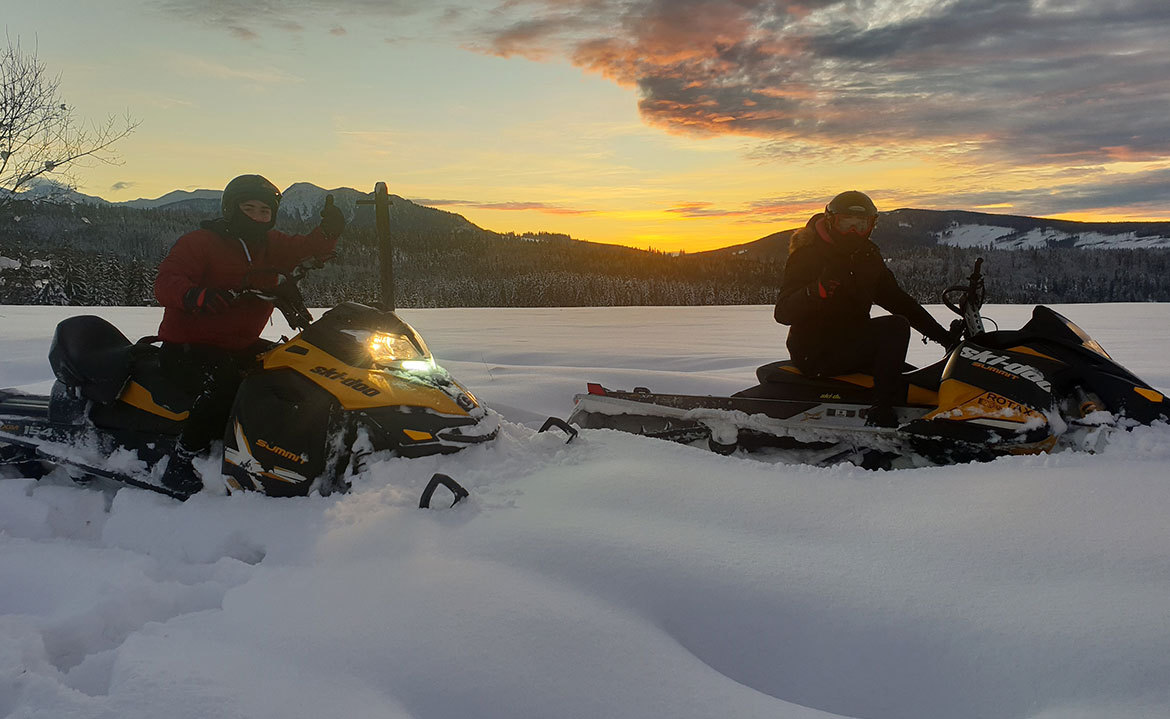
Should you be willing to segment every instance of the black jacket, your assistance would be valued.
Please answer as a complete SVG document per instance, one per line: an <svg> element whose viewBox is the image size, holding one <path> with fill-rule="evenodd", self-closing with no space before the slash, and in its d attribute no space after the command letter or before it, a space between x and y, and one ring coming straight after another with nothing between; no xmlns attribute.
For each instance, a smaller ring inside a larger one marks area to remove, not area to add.
<svg viewBox="0 0 1170 719"><path fill-rule="evenodd" d="M794 233L790 241L789 254L775 308L775 321L791 326L787 345L794 358L809 356L843 336L853 332L869 318L871 306L877 304L892 313L906 317L912 326L929 339L946 345L949 333L912 297L902 290L893 274L886 266L877 247L867 239L837 237L830 232L822 212L812 217L804 228Z"/></svg>

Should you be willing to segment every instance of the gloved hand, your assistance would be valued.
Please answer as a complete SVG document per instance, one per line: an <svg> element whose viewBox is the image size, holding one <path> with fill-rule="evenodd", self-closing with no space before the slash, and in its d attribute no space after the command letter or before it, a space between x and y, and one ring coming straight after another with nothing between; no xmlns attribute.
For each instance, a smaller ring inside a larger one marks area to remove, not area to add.
<svg viewBox="0 0 1170 719"><path fill-rule="evenodd" d="M816 291L821 298L826 299L833 296L840 288L842 284L842 279L836 271L830 267L825 267L818 277Z"/></svg>
<svg viewBox="0 0 1170 719"><path fill-rule="evenodd" d="M950 328L943 342L942 343L948 354L952 351L962 342L966 327L964 321L960 319L956 319L951 322Z"/></svg>
<svg viewBox="0 0 1170 719"><path fill-rule="evenodd" d="M334 204L334 199L332 193L326 196L325 204L320 214L321 218L320 228L327 237L334 238L340 235L346 224L343 214Z"/></svg>
<svg viewBox="0 0 1170 719"><path fill-rule="evenodd" d="M191 313L216 314L229 310L233 299L228 293L217 288L205 287L193 287L184 294L183 303L185 309Z"/></svg>
<svg viewBox="0 0 1170 719"><path fill-rule="evenodd" d="M924 335L922 340L924 344L929 340L937 343L943 346L948 354L962 341L965 325L962 320L957 319L951 322L950 330L944 330L941 325L937 326L934 330Z"/></svg>
<svg viewBox="0 0 1170 719"><path fill-rule="evenodd" d="M275 290L287 280L286 276L274 269L268 268L255 268L246 274L243 283L243 290L268 301L275 299Z"/></svg>

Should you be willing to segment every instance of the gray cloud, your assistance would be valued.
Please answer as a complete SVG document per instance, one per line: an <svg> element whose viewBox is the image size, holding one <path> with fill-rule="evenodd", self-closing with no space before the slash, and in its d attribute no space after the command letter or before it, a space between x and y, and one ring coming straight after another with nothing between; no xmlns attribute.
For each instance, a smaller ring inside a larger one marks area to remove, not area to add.
<svg viewBox="0 0 1170 719"><path fill-rule="evenodd" d="M1124 207L1134 214L1145 212L1151 217L1163 215L1170 204L1170 170L1163 169L1139 173L1120 178L1102 177L1072 183L1054 184L1047 187L1025 190L922 194L912 198L915 207L951 209L1011 204L1010 213L1042 216L1081 211L1101 210Z"/></svg>
<svg viewBox="0 0 1170 719"><path fill-rule="evenodd" d="M638 89L644 119L671 130L701 134L736 134L764 139L754 156L787 158L791 147L800 152L841 143L889 146L892 153L908 142L953 144L955 152L978 152L987 161L1054 163L1170 158L1170 44L1164 37L1170 22L1170 4L1162 0L963 0L913 4L891 0L808 1L764 0L512 0L497 7L495 24L482 30L479 50L504 55L563 56L580 66Z"/></svg>
<svg viewBox="0 0 1170 719"><path fill-rule="evenodd" d="M851 161L928 158L934 163L952 161L966 173L998 172L997 186L1007 168L1047 168L1049 190L963 195L968 205L1012 202L1028 213L1050 213L1165 202L1169 178L1153 172L1108 185L1083 169L1116 160L1170 161L1170 41L1170 2L1160 0L628 0L352 0L154 0L164 11L251 39L274 24L264 18L279 17L289 25L327 32L342 18L361 17L397 29L394 19L417 15L452 42L485 54L563 60L636 90L643 120L672 132L700 135L737 135L748 139L747 156L761 162L798 163ZM771 216L757 206L723 210L695 203L672 210L690 216ZM1068 178L1054 176L1071 167Z"/></svg>
<svg viewBox="0 0 1170 719"><path fill-rule="evenodd" d="M298 33L319 30L336 35L346 33L337 20L391 18L436 11L434 3L426 0L148 0L154 7L166 14L221 30L243 40L259 39L267 29L273 28L285 32Z"/></svg>
<svg viewBox="0 0 1170 719"><path fill-rule="evenodd" d="M864 188L874 199L880 210L887 211L903 207L940 210L991 207L998 213L1044 217L1075 212L1089 212L1125 208L1132 216L1163 217L1170 206L1170 169L1153 170L1117 177L1093 168L1078 168L1067 173L1059 173L1045 186L1020 190L941 191L910 194L895 188ZM833 192L821 196L794 194L761 199L734 207L719 207L704 201L684 202L665 211L691 218L724 217L743 224L774 223L785 218L808 216L820 210ZM899 197L897 206L886 198Z"/></svg>
<svg viewBox="0 0 1170 719"><path fill-rule="evenodd" d="M111 191L120 191L124 190L129 189L137 185L137 182L127 181L120 181L115 183L111 187Z"/></svg>

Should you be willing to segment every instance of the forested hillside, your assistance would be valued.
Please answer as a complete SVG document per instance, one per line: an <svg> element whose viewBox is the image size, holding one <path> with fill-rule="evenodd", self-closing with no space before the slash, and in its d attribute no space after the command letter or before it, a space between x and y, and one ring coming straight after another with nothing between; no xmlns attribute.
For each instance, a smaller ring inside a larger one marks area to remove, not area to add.
<svg viewBox="0 0 1170 719"><path fill-rule="evenodd" d="M783 268L788 232L760 240L755 250L676 255L580 241L556 234L500 234L480 229L458 215L424 208L396 197L392 217L399 305L408 307L765 304L773 302ZM118 206L15 204L11 213L0 218L0 304L151 305L154 270L175 239L212 215L205 200L156 209L135 209ZM1090 250L1059 247L1019 250L957 247L900 241L884 242L878 237L885 255L906 289L923 301L936 301L939 290L966 277L977 255L985 257L990 301L1015 303L1050 302L1170 301L1170 249ZM305 295L312 306L329 306L343 300L372 301L378 297L378 254L368 208L358 208L341 241L336 260L305 282ZM277 227L287 232L304 232L313 226L312 213L282 214Z"/></svg>

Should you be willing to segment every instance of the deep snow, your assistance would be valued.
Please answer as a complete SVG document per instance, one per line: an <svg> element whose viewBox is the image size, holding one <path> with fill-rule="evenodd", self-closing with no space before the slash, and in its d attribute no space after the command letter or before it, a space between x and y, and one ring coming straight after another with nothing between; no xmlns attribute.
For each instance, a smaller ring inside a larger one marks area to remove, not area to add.
<svg viewBox="0 0 1170 719"><path fill-rule="evenodd" d="M725 393L753 383L753 367L783 356L783 333L766 307L403 310L446 368L507 419L499 441L446 458L377 461L346 496L285 500L225 495L215 483L185 504L133 489L107 497L62 480L0 479L0 717L557 717L866 717L871 719L1170 717L1170 427L1142 428L1119 438L1105 452L1002 459L990 464L870 473L846 465L825 469L764 463L611 432L587 430L574 444L532 428L549 413L566 417L586 381L682 392ZM1170 304L1058 306L1134 372L1165 392L1170 386ZM46 392L51 376L45 358L54 323L78 308L0 307L0 386ZM418 510L417 493L435 470L453 475L471 490L471 499L452 510ZM100 309L131 337L154 333L158 309ZM990 306L984 312L1007 329L1021 325L1030 308ZM925 364L939 353L913 341L911 361Z"/></svg>

